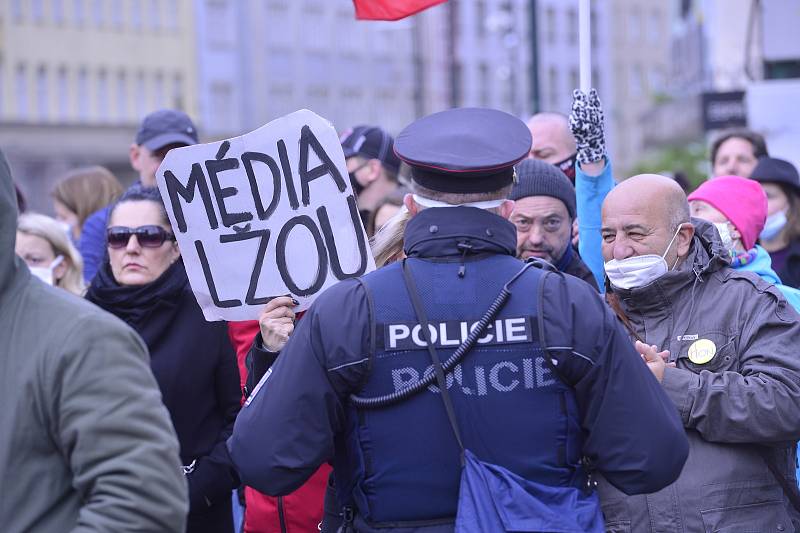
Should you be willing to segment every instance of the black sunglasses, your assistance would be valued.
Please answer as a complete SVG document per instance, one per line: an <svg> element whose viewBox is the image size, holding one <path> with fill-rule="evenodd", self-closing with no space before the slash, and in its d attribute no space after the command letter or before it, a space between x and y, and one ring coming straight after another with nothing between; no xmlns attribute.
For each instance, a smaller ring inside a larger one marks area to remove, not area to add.
<svg viewBox="0 0 800 533"><path fill-rule="evenodd" d="M120 226L114 226L107 229L106 237L109 248L121 249L127 246L132 235L135 235L140 246L150 248L159 248L166 240L175 240L174 234L168 232L160 226L154 225L146 225L135 228Z"/></svg>

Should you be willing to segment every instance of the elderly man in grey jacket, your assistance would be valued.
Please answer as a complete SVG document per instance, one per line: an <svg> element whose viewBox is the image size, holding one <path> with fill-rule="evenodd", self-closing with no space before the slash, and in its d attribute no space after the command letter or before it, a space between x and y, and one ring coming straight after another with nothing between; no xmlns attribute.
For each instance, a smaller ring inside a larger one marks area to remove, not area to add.
<svg viewBox="0 0 800 533"><path fill-rule="evenodd" d="M0 152L0 406L0 529L3 533L184 532L188 507L187 490L178 453L178 442L149 365L147 349L139 337L118 319L61 289L50 287L32 276L22 260L14 254L17 215L16 196L6 158Z"/></svg>
<svg viewBox="0 0 800 533"><path fill-rule="evenodd" d="M713 225L690 217L685 195L676 183L662 176L641 175L622 182L607 196L602 209L602 250L609 290L609 302L627 327L645 361L673 401L683 421L690 444L690 455L677 482L654 494L628 497L601 479L599 489L609 532L793 532L795 513L783 490L796 484L794 443L800 436L800 325L797 314L777 289L754 274L730 269L728 255Z"/></svg>

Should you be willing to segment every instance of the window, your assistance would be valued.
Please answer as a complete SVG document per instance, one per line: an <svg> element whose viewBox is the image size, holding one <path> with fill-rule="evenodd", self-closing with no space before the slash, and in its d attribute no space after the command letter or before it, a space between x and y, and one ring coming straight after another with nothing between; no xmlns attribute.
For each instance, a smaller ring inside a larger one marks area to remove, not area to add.
<svg viewBox="0 0 800 533"><path fill-rule="evenodd" d="M119 71L116 80L116 114L118 122L125 123L128 117L127 108L128 102L127 79L126 75L124 71Z"/></svg>
<svg viewBox="0 0 800 533"><path fill-rule="evenodd" d="M113 26L117 29L123 28L124 24L124 5L122 0L113 0L111 6L111 12L112 22Z"/></svg>
<svg viewBox="0 0 800 533"><path fill-rule="evenodd" d="M559 86L558 73L556 67L552 66L549 68L547 81L548 85L548 93L549 106L553 109L558 109L558 104Z"/></svg>
<svg viewBox="0 0 800 533"><path fill-rule="evenodd" d="M98 74L96 82L97 92L97 115L99 120L103 122L108 122L110 118L108 87L108 76L106 70L100 70Z"/></svg>
<svg viewBox="0 0 800 533"><path fill-rule="evenodd" d="M131 23L132 27L136 30L140 30L142 26L142 11L141 0L130 0L131 18Z"/></svg>
<svg viewBox="0 0 800 533"><path fill-rule="evenodd" d="M165 97L164 76L160 72L156 74L154 82L154 97L155 101L154 103L156 109L161 109L166 106L165 101Z"/></svg>
<svg viewBox="0 0 800 533"><path fill-rule="evenodd" d="M184 89L183 78L180 73L176 73L174 76L172 96L172 100L171 105L173 109L181 110L185 107L183 93L184 95Z"/></svg>
<svg viewBox="0 0 800 533"><path fill-rule="evenodd" d="M14 22L18 23L22 22L24 17L23 8L23 0L12 0L11 5L11 10L12 18Z"/></svg>
<svg viewBox="0 0 800 533"><path fill-rule="evenodd" d="M229 131L233 130L232 121L233 123L232 94L232 87L228 82L213 82L210 89L211 95L211 123L221 131Z"/></svg>
<svg viewBox="0 0 800 533"><path fill-rule="evenodd" d="M661 15L660 11L655 9L650 12L648 28L647 32L651 43L656 44L660 41L661 37Z"/></svg>
<svg viewBox="0 0 800 533"><path fill-rule="evenodd" d="M642 68L638 65L632 65L630 72L630 94L634 96L640 96L643 91L643 75Z"/></svg>
<svg viewBox="0 0 800 533"><path fill-rule="evenodd" d="M56 24L59 25L63 24L65 19L64 6L64 0L51 0L51 6L53 19Z"/></svg>
<svg viewBox="0 0 800 533"><path fill-rule="evenodd" d="M578 46L578 32L579 26L578 17L575 9L569 9L567 15L568 32L568 36L567 40L569 45L574 46Z"/></svg>
<svg viewBox="0 0 800 533"><path fill-rule="evenodd" d="M486 32L486 6L484 0L476 0L475 8L476 18L476 33L479 38L484 37Z"/></svg>
<svg viewBox="0 0 800 533"><path fill-rule="evenodd" d="M100 28L104 26L105 22L105 4L104 0L93 0L93 7L92 7L94 23L96 27Z"/></svg>
<svg viewBox="0 0 800 533"><path fill-rule="evenodd" d="M161 27L161 15L160 11L159 0L150 0L150 15L149 13L150 27L154 30L159 30Z"/></svg>
<svg viewBox="0 0 800 533"><path fill-rule="evenodd" d="M28 115L28 97L27 74L25 66L21 64L17 66L15 74L15 86L17 110L17 117L22 120L27 119Z"/></svg>
<svg viewBox="0 0 800 533"><path fill-rule="evenodd" d="M225 0L206 0L207 22L206 34L209 40L209 44L215 47L222 48L232 46L234 42L235 24L231 3ZM273 23L273 27L278 28L288 26L285 20L279 25ZM319 29L311 23L307 23L304 27ZM312 35L307 35L307 39L311 40ZM267 33L282 33L279 31Z"/></svg>
<svg viewBox="0 0 800 533"><path fill-rule="evenodd" d="M36 82L36 88L37 116L40 121L46 121L49 115L48 86L47 72L45 66L41 66L37 69Z"/></svg>
<svg viewBox="0 0 800 533"><path fill-rule="evenodd" d="M79 121L85 122L89 120L90 111L89 106L89 77L86 68L82 67L78 72L77 86L76 90L78 117Z"/></svg>
<svg viewBox="0 0 800 533"><path fill-rule="evenodd" d="M546 13L546 34L547 42L552 45L556 43L556 15L555 11L552 7L548 7Z"/></svg>
<svg viewBox="0 0 800 533"><path fill-rule="evenodd" d="M580 89L580 83L579 74L577 68L574 67L570 69L569 79L570 87L569 86L570 92L575 89Z"/></svg>
<svg viewBox="0 0 800 533"><path fill-rule="evenodd" d="M640 42L642 37L642 19L641 14L637 8L632 10L629 16L629 22L628 33L630 40L630 42L635 44Z"/></svg>
<svg viewBox="0 0 800 533"><path fill-rule="evenodd" d="M63 122L67 120L69 115L69 96L68 73L66 67L63 66L59 68L57 75L57 90L58 114L58 119Z"/></svg>
<svg viewBox="0 0 800 533"><path fill-rule="evenodd" d="M491 84L489 68L486 63L481 63L479 66L480 90L480 105L483 107L489 107L490 105Z"/></svg>
<svg viewBox="0 0 800 533"><path fill-rule="evenodd" d="M73 0L73 14L75 25L79 26L83 25L85 21L84 0Z"/></svg>
<svg viewBox="0 0 800 533"><path fill-rule="evenodd" d="M31 0L30 4L31 6L31 10L32 20L36 23L42 23L44 19L44 13L43 0Z"/></svg>
<svg viewBox="0 0 800 533"><path fill-rule="evenodd" d="M166 15L166 19L165 24L168 29L173 30L178 28L179 11L178 0L167 0L166 4L167 6Z"/></svg>
<svg viewBox="0 0 800 533"><path fill-rule="evenodd" d="M136 94L136 113L139 118L143 118L147 113L146 81L144 72L139 72L136 79L135 96Z"/></svg>

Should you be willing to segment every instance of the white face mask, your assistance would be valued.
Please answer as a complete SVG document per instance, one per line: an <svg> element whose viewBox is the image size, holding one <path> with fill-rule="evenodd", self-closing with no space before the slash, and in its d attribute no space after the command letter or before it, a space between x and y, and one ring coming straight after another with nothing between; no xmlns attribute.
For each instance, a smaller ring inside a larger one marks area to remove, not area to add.
<svg viewBox="0 0 800 533"><path fill-rule="evenodd" d="M733 250L734 246L733 240L727 223L714 223L714 227L715 226L721 238L723 246L728 250Z"/></svg>
<svg viewBox="0 0 800 533"><path fill-rule="evenodd" d="M786 212L783 210L767 217L763 228L759 236L761 240L768 241L772 240L778 236L786 224L787 220Z"/></svg>
<svg viewBox="0 0 800 533"><path fill-rule="evenodd" d="M63 260L63 256L59 255L54 260L49 266L43 267L29 267L30 273L45 283L52 286L54 283L53 271Z"/></svg>
<svg viewBox="0 0 800 533"><path fill-rule="evenodd" d="M624 289L631 289L648 285L668 272L669 268L665 260L666 255L679 232L683 224L680 224L662 255L649 254L631 257L620 260L614 259L604 263L604 269L612 285L617 288Z"/></svg>

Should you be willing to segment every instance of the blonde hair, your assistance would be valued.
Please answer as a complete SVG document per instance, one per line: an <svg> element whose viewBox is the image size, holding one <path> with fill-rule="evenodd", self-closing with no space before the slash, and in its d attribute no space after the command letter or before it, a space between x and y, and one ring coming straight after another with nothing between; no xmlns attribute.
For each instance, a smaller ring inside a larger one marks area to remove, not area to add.
<svg viewBox="0 0 800 533"><path fill-rule="evenodd" d="M50 217L35 213L26 213L19 216L17 231L42 238L50 244L56 256L61 255L66 265L65 275L60 280L54 280L55 285L79 296L83 294L85 288L82 275L83 267L82 257L71 241L64 229L57 221Z"/></svg>
<svg viewBox="0 0 800 533"><path fill-rule="evenodd" d="M113 203L123 193L123 189L117 178L107 168L100 166L90 166L75 169L64 175L54 187L52 193L53 198L60 202L77 216L81 229L86 219L93 213Z"/></svg>
<svg viewBox="0 0 800 533"><path fill-rule="evenodd" d="M403 257L404 232L410 215L406 207L402 206L400 210L381 227L370 240L370 244L376 266L379 268L387 264L394 262Z"/></svg>

